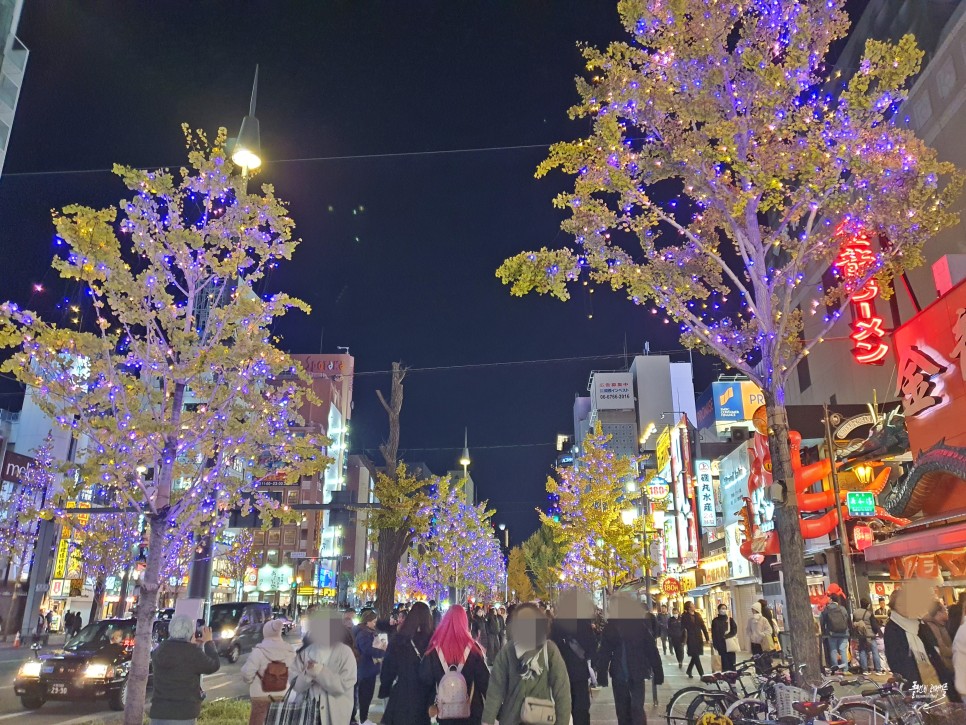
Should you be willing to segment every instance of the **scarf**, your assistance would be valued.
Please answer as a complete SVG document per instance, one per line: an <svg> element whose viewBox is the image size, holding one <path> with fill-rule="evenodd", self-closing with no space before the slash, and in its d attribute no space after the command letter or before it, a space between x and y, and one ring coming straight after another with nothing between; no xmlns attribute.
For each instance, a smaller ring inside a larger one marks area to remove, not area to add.
<svg viewBox="0 0 966 725"><path fill-rule="evenodd" d="M514 652L521 665L521 679L526 680L535 679L540 677L543 671L543 665L540 660L540 655L543 653L545 645L529 650L518 644L514 644Z"/></svg>
<svg viewBox="0 0 966 725"><path fill-rule="evenodd" d="M889 616L892 621L905 631L909 650L915 659L921 682L926 688L933 685L940 686L940 680L930 660L924 644L919 636L919 628L921 624L919 620L906 617L893 610Z"/></svg>

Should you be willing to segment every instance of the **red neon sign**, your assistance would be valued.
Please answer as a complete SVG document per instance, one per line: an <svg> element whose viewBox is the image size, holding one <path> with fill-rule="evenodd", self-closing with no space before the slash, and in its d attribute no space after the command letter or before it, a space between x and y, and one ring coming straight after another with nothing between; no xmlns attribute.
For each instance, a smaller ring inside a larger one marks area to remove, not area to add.
<svg viewBox="0 0 966 725"><path fill-rule="evenodd" d="M890 348L884 341L887 332L883 327L884 319L876 313L875 300L881 295L878 281L873 277L854 293L851 301L854 314L854 320L851 326L852 332L850 336L854 344L852 352L856 361L862 364L882 364ZM847 236L834 263L847 286L864 278L876 265L878 260L873 250L871 237L865 231L849 232L844 226L839 229L838 236Z"/></svg>

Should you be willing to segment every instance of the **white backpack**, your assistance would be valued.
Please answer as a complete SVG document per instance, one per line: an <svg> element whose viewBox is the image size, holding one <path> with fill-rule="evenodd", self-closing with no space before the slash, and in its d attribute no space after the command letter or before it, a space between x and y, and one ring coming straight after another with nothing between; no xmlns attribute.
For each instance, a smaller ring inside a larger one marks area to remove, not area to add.
<svg viewBox="0 0 966 725"><path fill-rule="evenodd" d="M437 686L436 703L438 712L437 716L438 720L455 719L465 719L470 717L471 711L472 690L468 688L462 670L470 652L470 648L468 647L464 650L463 662L458 665L448 665L439 649L437 651L444 673Z"/></svg>

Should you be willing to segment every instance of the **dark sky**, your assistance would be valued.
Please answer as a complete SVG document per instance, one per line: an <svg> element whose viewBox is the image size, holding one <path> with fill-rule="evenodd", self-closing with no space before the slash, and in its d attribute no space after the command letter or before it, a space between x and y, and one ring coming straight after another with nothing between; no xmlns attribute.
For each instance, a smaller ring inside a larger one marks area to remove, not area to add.
<svg viewBox="0 0 966 725"><path fill-rule="evenodd" d="M27 0L18 35L32 51L0 189L0 295L53 313L64 300L48 267L53 250L49 210L75 202L98 207L118 202L125 189L108 173L36 174L32 172L109 169L113 161L153 167L181 162L184 148L179 125L235 131L247 108L254 65L261 64L258 106L265 164L262 174L290 204L303 244L269 282L311 303L312 315L293 314L280 329L291 352L330 352L349 345L359 371L381 371L398 359L415 368L611 354L639 351L647 339L653 351L679 347L671 328L607 292L580 293L568 304L537 298L513 299L493 274L502 259L525 248L563 243L551 198L568 182L561 174L537 182L532 174L545 148L320 161L279 160L543 144L584 134L587 126L567 120L566 110L576 99L573 78L581 69L577 41L601 45L622 35L613 0L561 0L372 2L368 0L134 3ZM607 360L411 373L407 381L402 437L408 456L441 471L455 465L467 426L479 495L491 501L517 541L534 529L556 434L570 431L573 395L585 391L590 369L617 368L621 360ZM351 443L355 450L374 448L384 436L384 419L373 389L388 386L387 374L357 378ZM712 365L699 363L698 386L708 383ZM0 405L15 407L16 396L6 387ZM32 285L42 280L49 291L33 296Z"/></svg>

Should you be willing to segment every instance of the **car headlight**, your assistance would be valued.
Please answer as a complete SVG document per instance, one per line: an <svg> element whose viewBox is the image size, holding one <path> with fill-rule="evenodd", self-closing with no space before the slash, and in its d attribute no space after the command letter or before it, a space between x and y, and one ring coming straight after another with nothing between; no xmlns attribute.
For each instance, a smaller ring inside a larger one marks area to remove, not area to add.
<svg viewBox="0 0 966 725"><path fill-rule="evenodd" d="M23 663L19 669L18 676L30 678L39 678L41 673L42 663L41 661L32 660Z"/></svg>
<svg viewBox="0 0 966 725"><path fill-rule="evenodd" d="M226 628L220 631L220 639L232 639L235 635L235 629L230 628Z"/></svg>
<svg viewBox="0 0 966 725"><path fill-rule="evenodd" d="M113 677L114 673L113 668L111 665L104 663L89 663L84 672L84 678L100 679Z"/></svg>

